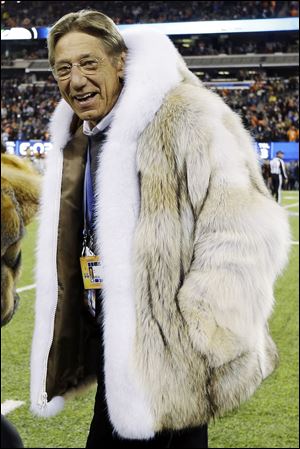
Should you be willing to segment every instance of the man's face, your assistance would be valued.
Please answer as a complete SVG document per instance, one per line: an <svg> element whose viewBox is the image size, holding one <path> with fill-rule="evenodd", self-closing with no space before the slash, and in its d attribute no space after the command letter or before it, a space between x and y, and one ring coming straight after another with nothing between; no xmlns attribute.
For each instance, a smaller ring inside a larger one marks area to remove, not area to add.
<svg viewBox="0 0 300 449"><path fill-rule="evenodd" d="M104 116L108 114L114 105L121 91L122 86L120 82L120 78L123 74L125 55L124 53L114 65L112 59L107 56L103 46L98 38L82 32L73 31L68 33L59 39L56 45L54 54L55 60L55 66L58 67L63 63L78 63L82 60L88 58L96 58L100 60L99 67L96 72L91 75L86 75L82 74L78 66L73 66L69 78L65 80L58 80L58 86L62 96L72 108L76 114L80 119L89 121L92 126L95 126ZM80 98L87 94L94 94L86 100Z"/></svg>

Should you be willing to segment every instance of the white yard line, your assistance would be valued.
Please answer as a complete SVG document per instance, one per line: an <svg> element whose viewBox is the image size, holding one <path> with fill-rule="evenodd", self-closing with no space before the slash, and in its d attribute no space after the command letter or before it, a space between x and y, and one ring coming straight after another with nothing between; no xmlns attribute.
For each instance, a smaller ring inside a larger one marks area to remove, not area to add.
<svg viewBox="0 0 300 449"><path fill-rule="evenodd" d="M289 205L284 206L285 210L286 209L294 207L299 206L299 202L296 202L298 203L294 203Z"/></svg>
<svg viewBox="0 0 300 449"><path fill-rule="evenodd" d="M299 241L292 241L291 244L294 245L299 245Z"/></svg>
<svg viewBox="0 0 300 449"><path fill-rule="evenodd" d="M30 285L19 288L16 290L17 292L18 293L29 290L34 289L36 286L36 284L31 284L33 285Z"/></svg>
<svg viewBox="0 0 300 449"><path fill-rule="evenodd" d="M7 400L2 404L1 405L1 414L6 415L12 411L22 406L22 405L26 403L23 401Z"/></svg>

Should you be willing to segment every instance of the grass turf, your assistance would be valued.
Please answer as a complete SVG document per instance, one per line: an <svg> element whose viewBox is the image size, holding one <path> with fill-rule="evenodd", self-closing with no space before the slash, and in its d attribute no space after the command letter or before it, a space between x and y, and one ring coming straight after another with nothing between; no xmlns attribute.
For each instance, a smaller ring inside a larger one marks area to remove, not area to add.
<svg viewBox="0 0 300 449"><path fill-rule="evenodd" d="M275 291L276 303L270 325L271 333L278 347L280 356L280 367L262 385L250 401L243 405L236 411L209 425L209 447L218 448L299 448L298 409L298 399L299 395L298 382L298 281L299 245L293 244L289 264L282 276L277 280ZM29 412L29 373L30 351L34 320L34 303L35 289L20 293L20 306L12 321L2 329L1 352L1 370L2 376L1 403L8 399L25 401L24 405L8 414L8 418L17 428L23 440L25 447L36 448L84 448L93 411L95 386L87 394L67 402L64 411L57 416L49 419L36 418ZM33 269L35 262L34 253L37 225L35 221L27 229L27 234L23 242L23 272L18 287L34 284ZM283 206L297 204L299 200L299 192L283 192ZM290 219L292 234L292 240L299 242L299 217L291 214ZM297 213L298 205L287 208L293 214Z"/></svg>

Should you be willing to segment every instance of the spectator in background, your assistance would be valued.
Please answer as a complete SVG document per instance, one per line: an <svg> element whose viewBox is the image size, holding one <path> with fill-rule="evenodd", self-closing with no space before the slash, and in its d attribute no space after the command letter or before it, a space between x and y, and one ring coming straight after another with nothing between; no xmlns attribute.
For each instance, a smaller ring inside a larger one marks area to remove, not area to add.
<svg viewBox="0 0 300 449"><path fill-rule="evenodd" d="M292 125L288 130L287 133L289 143L290 142L295 142L299 140L299 130L296 129L295 126Z"/></svg>
<svg viewBox="0 0 300 449"><path fill-rule="evenodd" d="M286 187L286 190L294 190L295 180L293 174L293 165L291 162L285 164L285 168L288 180L285 187Z"/></svg>
<svg viewBox="0 0 300 449"><path fill-rule="evenodd" d="M298 172L299 166L299 161L294 161L287 165L286 163L286 169L288 177L288 182L287 189L290 190L294 190L298 189L299 185L299 176Z"/></svg>
<svg viewBox="0 0 300 449"><path fill-rule="evenodd" d="M296 161L294 167L293 172L295 180L295 187L298 191L299 189L299 161L300 160Z"/></svg>
<svg viewBox="0 0 300 449"><path fill-rule="evenodd" d="M281 192L283 181L286 183L288 182L288 179L285 166L283 159L284 154L281 150L276 152L276 157L271 160L270 164L270 168L272 180L271 190L274 197L277 202L281 205Z"/></svg>
<svg viewBox="0 0 300 449"><path fill-rule="evenodd" d="M289 15L292 17L298 17L299 15L299 2L297 1L292 1L291 3L290 1Z"/></svg>

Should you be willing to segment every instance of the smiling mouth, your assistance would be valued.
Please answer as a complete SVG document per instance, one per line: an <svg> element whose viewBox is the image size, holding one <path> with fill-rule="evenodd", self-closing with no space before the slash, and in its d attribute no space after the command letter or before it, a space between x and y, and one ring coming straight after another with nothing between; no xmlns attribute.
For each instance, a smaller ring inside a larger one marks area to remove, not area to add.
<svg viewBox="0 0 300 449"><path fill-rule="evenodd" d="M94 92L86 94L82 95L77 95L72 97L75 99L75 100L81 102L79 103L84 103L86 101L94 97L97 93L98 92Z"/></svg>

